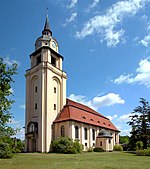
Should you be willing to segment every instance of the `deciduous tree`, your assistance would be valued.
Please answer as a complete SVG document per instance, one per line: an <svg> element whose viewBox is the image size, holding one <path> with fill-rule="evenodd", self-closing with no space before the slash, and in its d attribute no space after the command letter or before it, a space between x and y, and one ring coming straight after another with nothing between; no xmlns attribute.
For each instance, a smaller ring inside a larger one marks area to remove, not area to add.
<svg viewBox="0 0 150 169"><path fill-rule="evenodd" d="M8 123L11 119L12 118L12 114L10 112L11 107L15 100L11 99L12 94L13 95L11 86L14 81L12 77L13 75L17 74L17 64L15 63L8 67L4 62L2 58L0 58L0 138L7 136L11 136L15 134L15 130L8 125Z"/></svg>

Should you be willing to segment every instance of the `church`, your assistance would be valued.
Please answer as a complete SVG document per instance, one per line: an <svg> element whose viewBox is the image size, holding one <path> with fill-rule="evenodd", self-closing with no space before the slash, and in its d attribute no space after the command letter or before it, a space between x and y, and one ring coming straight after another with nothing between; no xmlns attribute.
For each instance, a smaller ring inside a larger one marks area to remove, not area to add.
<svg viewBox="0 0 150 169"><path fill-rule="evenodd" d="M112 151L115 144L119 144L119 130L114 126L110 120L101 114L92 109L87 106L73 101L66 98L66 85L67 75L63 68L63 61L64 57L59 53L59 46L57 40L52 36L52 32L50 28L49 20L47 15L44 28L42 32L42 36L38 38L35 43L35 50L30 56L30 68L27 70L25 75L26 79L26 102L25 125L25 152L50 152L50 146L52 141L59 137L69 137L75 140L77 139L84 147L84 151L86 151L92 147L100 147L107 151Z"/></svg>

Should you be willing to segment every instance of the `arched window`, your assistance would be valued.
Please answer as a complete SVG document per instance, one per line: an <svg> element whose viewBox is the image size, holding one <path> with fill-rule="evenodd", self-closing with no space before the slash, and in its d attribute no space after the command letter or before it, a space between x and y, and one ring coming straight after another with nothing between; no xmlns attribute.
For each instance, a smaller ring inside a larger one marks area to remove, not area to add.
<svg viewBox="0 0 150 169"><path fill-rule="evenodd" d="M78 126L75 126L75 139L79 139L79 130Z"/></svg>
<svg viewBox="0 0 150 169"><path fill-rule="evenodd" d="M85 140L87 140L87 128L84 128L84 132Z"/></svg>
<svg viewBox="0 0 150 169"><path fill-rule="evenodd" d="M27 128L27 133L38 133L38 123L36 122L29 122Z"/></svg>
<svg viewBox="0 0 150 169"><path fill-rule="evenodd" d="M96 130L92 129L92 137L94 141L95 139L95 131Z"/></svg>
<svg viewBox="0 0 150 169"><path fill-rule="evenodd" d="M64 137L65 137L65 129L64 125L62 126L61 127L61 136Z"/></svg>
<svg viewBox="0 0 150 169"><path fill-rule="evenodd" d="M29 128L29 131L32 132L36 131L35 130L34 122L33 124L32 122Z"/></svg>

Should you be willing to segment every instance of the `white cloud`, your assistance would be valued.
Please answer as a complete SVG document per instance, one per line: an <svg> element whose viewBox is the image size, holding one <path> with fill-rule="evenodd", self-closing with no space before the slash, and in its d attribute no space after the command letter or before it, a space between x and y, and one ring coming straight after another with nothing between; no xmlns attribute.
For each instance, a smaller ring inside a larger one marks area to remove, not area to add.
<svg viewBox="0 0 150 169"><path fill-rule="evenodd" d="M98 107L111 106L115 104L123 104L126 102L118 95L120 94L110 93L109 94L102 96L98 97L94 97L92 103L93 101L93 104L94 106L100 108Z"/></svg>
<svg viewBox="0 0 150 169"><path fill-rule="evenodd" d="M23 127L24 123L23 121L18 121L12 118L11 120L10 118L10 122L9 120L8 125L14 128L15 129L20 129L20 131L16 133L17 134L12 137L16 137L22 140L24 140L25 136L25 129L23 128L24 126Z"/></svg>
<svg viewBox="0 0 150 169"><path fill-rule="evenodd" d="M69 23L74 21L76 19L77 15L76 11L75 13L72 13L70 17L71 18L67 18L64 25L63 24L64 27L69 24Z"/></svg>
<svg viewBox="0 0 150 169"><path fill-rule="evenodd" d="M131 115L131 113L127 113L129 114L124 114L120 116L117 120L118 121L124 122L128 122L130 119L129 115L130 117Z"/></svg>
<svg viewBox="0 0 150 169"><path fill-rule="evenodd" d="M135 83L142 84L149 88L150 86L150 62L148 58L141 60L139 64L139 66L136 70L137 73L134 77L133 74L121 75L117 78L114 80L113 81L114 83L119 84L126 83L130 84Z"/></svg>
<svg viewBox="0 0 150 169"><path fill-rule="evenodd" d="M145 39L142 39L139 43L146 47L148 47L150 44L150 33L143 38Z"/></svg>
<svg viewBox="0 0 150 169"><path fill-rule="evenodd" d="M14 60L9 60L11 59L7 56L6 58L3 58L4 63L8 65L8 66L12 66L12 64L16 63L19 67L20 63L18 61Z"/></svg>
<svg viewBox="0 0 150 169"><path fill-rule="evenodd" d="M97 6L100 0L93 0L93 2L90 6L90 8L93 8Z"/></svg>
<svg viewBox="0 0 150 169"><path fill-rule="evenodd" d="M68 10L69 9L74 8L77 4L77 0L71 0L71 1L70 5L67 5Z"/></svg>
<svg viewBox="0 0 150 169"><path fill-rule="evenodd" d="M13 95L14 91L12 88L11 89L10 87L10 91Z"/></svg>
<svg viewBox="0 0 150 169"><path fill-rule="evenodd" d="M100 0L93 0L92 4L90 4L86 10L86 12L88 12L93 8L97 6L99 4Z"/></svg>
<svg viewBox="0 0 150 169"><path fill-rule="evenodd" d="M80 39L85 37L89 35L91 35L95 33L99 34L100 38L105 40L107 42L107 46L116 46L119 42L123 42L125 41L123 37L124 33L124 31L123 29L117 30L115 30L119 23L123 22L123 20L127 17L135 15L138 11L146 5L150 0L126 0L124 1L119 1L111 6L107 11L108 12L104 15L97 15L89 19L84 25L81 31L76 32L76 34L75 36Z"/></svg>
<svg viewBox="0 0 150 169"><path fill-rule="evenodd" d="M14 125L15 124L19 124L21 122L14 120L13 118L9 120L8 124Z"/></svg>
<svg viewBox="0 0 150 169"><path fill-rule="evenodd" d="M112 120L111 121L119 116L115 114L116 115L110 116L111 115L105 116L110 119L108 120Z"/></svg>
<svg viewBox="0 0 150 169"><path fill-rule="evenodd" d="M23 140L25 139L25 129L24 128L20 128L20 131L16 133L18 134L15 135L15 137L20 139Z"/></svg>
<svg viewBox="0 0 150 169"><path fill-rule="evenodd" d="M113 123L117 128L117 129L121 131L120 134L121 135L130 135L131 127L127 124L128 120L129 122L131 118L129 116L132 114L130 113L126 113L128 114L123 114L120 116L116 114L112 116L109 115L107 116Z"/></svg>
<svg viewBox="0 0 150 169"><path fill-rule="evenodd" d="M21 105L20 104L20 108L25 110L25 104Z"/></svg>
<svg viewBox="0 0 150 169"><path fill-rule="evenodd" d="M123 104L126 102L118 95L120 94L111 93L106 94L108 95L101 96L97 96L90 100L89 100L84 96L80 95L76 95L72 94L69 96L69 99L73 100L77 102L79 102L88 106L96 110L97 110L101 107L110 106L112 106L116 104Z"/></svg>
<svg viewBox="0 0 150 169"><path fill-rule="evenodd" d="M148 46L149 48L150 42L150 23L147 21L148 22L147 25L146 31L146 35L143 39L139 41L139 45L140 44L147 48ZM145 20L149 20L147 18Z"/></svg>
<svg viewBox="0 0 150 169"><path fill-rule="evenodd" d="M92 52L96 52L96 49L90 49L91 54Z"/></svg>

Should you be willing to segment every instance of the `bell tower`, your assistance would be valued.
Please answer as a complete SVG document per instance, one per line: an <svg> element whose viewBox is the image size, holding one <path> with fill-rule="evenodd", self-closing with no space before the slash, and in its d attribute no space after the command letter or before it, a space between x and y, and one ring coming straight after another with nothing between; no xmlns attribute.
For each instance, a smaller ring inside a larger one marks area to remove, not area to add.
<svg viewBox="0 0 150 169"><path fill-rule="evenodd" d="M34 151L42 152L49 152L51 142L53 138L52 129L53 131L53 122L60 111L66 103L66 82L67 78L66 74L62 69L63 60L63 56L59 54L59 47L56 39L52 37L52 32L50 28L49 20L47 14L44 28L42 32L42 36L37 39L35 43L35 50L30 56L30 62L31 64L30 69L27 70L25 75L26 79L26 113L25 130L26 152L36 152Z"/></svg>

